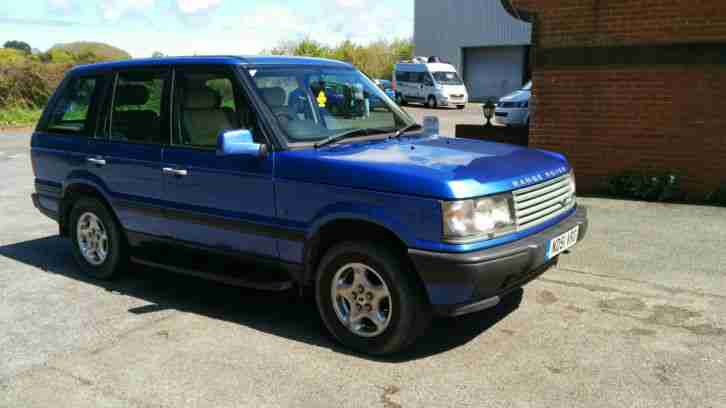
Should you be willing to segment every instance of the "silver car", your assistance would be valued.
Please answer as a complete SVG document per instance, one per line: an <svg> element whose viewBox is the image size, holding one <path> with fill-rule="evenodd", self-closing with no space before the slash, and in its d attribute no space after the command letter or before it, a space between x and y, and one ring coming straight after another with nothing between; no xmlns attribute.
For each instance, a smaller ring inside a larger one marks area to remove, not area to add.
<svg viewBox="0 0 726 408"><path fill-rule="evenodd" d="M520 89L502 97L496 105L494 120L496 124L516 127L529 126L530 111L529 106L531 95L532 82L530 80Z"/></svg>

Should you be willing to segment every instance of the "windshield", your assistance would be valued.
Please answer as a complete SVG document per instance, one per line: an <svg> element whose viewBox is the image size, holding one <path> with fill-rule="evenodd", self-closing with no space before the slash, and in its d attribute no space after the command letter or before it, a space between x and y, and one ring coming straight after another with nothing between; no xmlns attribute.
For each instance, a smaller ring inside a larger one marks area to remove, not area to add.
<svg viewBox="0 0 726 408"><path fill-rule="evenodd" d="M528 81L522 88L522 90L529 91L531 90L532 85L532 81Z"/></svg>
<svg viewBox="0 0 726 408"><path fill-rule="evenodd" d="M433 72L432 74L435 80L438 84L445 85L459 85L463 84L456 72Z"/></svg>
<svg viewBox="0 0 726 408"><path fill-rule="evenodd" d="M399 108L383 91L363 74L354 69L319 67L259 67L248 69L259 94L274 114L280 126L285 132L289 143L306 143L317 142L335 136L358 130L367 135L390 133L415 121Z"/></svg>

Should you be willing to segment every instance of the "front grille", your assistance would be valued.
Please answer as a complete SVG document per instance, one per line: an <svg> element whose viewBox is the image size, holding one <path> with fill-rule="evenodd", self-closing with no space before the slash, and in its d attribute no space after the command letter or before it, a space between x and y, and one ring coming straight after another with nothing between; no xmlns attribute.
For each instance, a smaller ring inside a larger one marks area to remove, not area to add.
<svg viewBox="0 0 726 408"><path fill-rule="evenodd" d="M513 191L516 223L518 230L526 229L538 225L558 216L574 207L575 203L574 194L574 183L571 182L572 175L568 174L557 178L532 186Z"/></svg>

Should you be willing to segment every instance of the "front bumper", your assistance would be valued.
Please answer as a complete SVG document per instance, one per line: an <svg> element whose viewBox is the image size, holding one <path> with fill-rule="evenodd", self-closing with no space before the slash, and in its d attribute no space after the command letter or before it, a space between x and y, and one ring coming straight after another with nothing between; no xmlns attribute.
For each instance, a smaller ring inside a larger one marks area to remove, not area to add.
<svg viewBox="0 0 726 408"><path fill-rule="evenodd" d="M558 256L551 260L546 260L546 254L550 240L578 226L579 230L578 242L585 238L588 226L586 207L579 206L574 213L557 224L545 230L509 244L470 253L442 253L408 249L409 256L426 287L430 300L436 315L455 316L471 313L495 306L504 295L523 286L536 278L557 264Z"/></svg>
<svg viewBox="0 0 726 408"><path fill-rule="evenodd" d="M446 95L437 95L437 100L440 106L453 106L466 105L468 102L468 96L465 95L464 97L454 98L450 96Z"/></svg>
<svg viewBox="0 0 726 408"><path fill-rule="evenodd" d="M528 108L504 108L498 107L495 111L494 121L499 124L511 126L525 126L529 112Z"/></svg>

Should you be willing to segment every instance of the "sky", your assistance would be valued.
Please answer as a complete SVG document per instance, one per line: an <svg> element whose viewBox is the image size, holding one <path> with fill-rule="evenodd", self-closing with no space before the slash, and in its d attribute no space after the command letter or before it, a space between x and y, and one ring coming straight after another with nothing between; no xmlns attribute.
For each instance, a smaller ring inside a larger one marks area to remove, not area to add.
<svg viewBox="0 0 726 408"><path fill-rule="evenodd" d="M413 34L413 0L131 0L15 0L0 3L0 44L10 40L22 40L43 52L55 44L77 41L94 41L107 43L125 50L135 57L149 57L155 50L167 55L254 54L271 49L282 42L309 38L332 45L348 39L358 43L366 43L383 39L411 38Z"/></svg>

